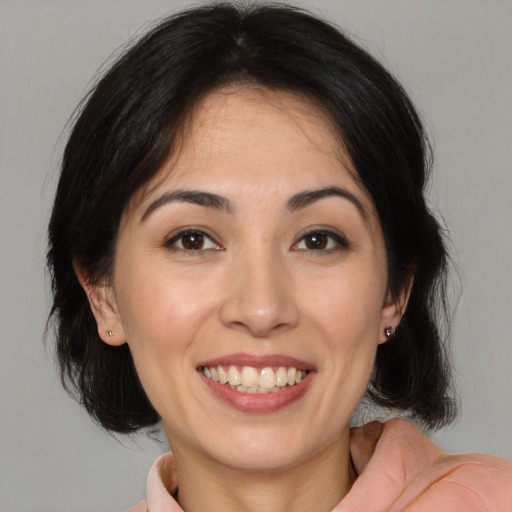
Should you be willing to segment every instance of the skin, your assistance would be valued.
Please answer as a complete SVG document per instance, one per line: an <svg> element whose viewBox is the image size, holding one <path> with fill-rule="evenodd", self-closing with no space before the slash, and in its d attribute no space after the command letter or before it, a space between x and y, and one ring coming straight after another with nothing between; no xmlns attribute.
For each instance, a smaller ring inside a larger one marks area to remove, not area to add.
<svg viewBox="0 0 512 512"><path fill-rule="evenodd" d="M378 344L385 342L384 327L397 325L406 302L405 296L394 302L389 298L383 234L371 198L358 182L329 124L312 103L281 92L258 89L227 88L210 94L197 106L178 153L140 195L134 198L125 212L120 225L114 272L108 285L96 285L88 290L101 338L112 346L128 342L142 385L161 418L176 460L180 479L179 503L186 510L288 511L331 510L349 490L353 481L348 444L350 416L367 388ZM197 372L198 361L241 352L252 355L283 354L311 363L316 369L305 394L287 407L270 413L244 413L216 398ZM157 202L164 194L190 188L218 195L230 201L230 210L181 201ZM324 197L292 211L287 205L292 195L327 187L339 187L355 200L337 196ZM189 227L204 232L202 250L186 250L179 230ZM320 233L320 248L312 250L310 232Z"/></svg>

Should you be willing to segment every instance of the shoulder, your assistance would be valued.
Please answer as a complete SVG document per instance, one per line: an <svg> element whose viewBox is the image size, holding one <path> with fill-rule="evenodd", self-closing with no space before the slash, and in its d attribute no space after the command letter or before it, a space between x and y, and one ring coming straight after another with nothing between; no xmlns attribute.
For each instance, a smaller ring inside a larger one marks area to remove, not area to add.
<svg viewBox="0 0 512 512"><path fill-rule="evenodd" d="M410 505L405 510L412 512L425 510L426 505L439 511L446 511L462 510L466 512L473 511L512 511L512 463L500 458L482 454L459 454L455 455L444 455L435 461L429 469L416 476L409 484L407 490L402 499L404 503L410 501Z"/></svg>
<svg viewBox="0 0 512 512"><path fill-rule="evenodd" d="M394 419L382 424L374 422L354 430L351 439L351 451L359 476L346 499L349 506L369 506L376 510L402 511L413 512L428 510L445 511L512 511L512 463L500 458L482 454L445 454L415 426L403 419ZM336 510L343 511L344 506Z"/></svg>

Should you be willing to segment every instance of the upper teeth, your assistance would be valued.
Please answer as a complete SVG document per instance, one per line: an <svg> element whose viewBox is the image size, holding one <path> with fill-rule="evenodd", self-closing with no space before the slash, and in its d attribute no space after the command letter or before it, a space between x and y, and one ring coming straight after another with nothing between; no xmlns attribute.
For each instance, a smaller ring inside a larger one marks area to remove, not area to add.
<svg viewBox="0 0 512 512"><path fill-rule="evenodd" d="M240 372L238 367L232 365L226 368L220 365L215 367L203 367L203 372L206 377L222 384L228 384L234 388L245 388L238 390L242 391L253 392L261 390L273 390L280 387L291 386L300 383L306 374L306 370L298 370L294 367L278 367L275 371L272 367L258 368L247 366L242 367Z"/></svg>

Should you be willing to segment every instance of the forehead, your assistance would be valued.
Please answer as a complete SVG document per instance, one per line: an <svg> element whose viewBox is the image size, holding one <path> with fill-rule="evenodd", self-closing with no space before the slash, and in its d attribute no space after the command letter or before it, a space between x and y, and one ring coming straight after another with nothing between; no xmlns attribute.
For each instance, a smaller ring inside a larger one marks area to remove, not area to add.
<svg viewBox="0 0 512 512"><path fill-rule="evenodd" d="M227 196L270 194L277 196L285 194L291 195L302 190L338 185L358 193L367 204L369 210L373 210L372 200L361 185L335 128L321 107L312 100L285 92L258 88L226 87L209 94L196 104L182 130L178 146L162 169L145 190L140 203L147 203L164 189L182 188L205 189Z"/></svg>

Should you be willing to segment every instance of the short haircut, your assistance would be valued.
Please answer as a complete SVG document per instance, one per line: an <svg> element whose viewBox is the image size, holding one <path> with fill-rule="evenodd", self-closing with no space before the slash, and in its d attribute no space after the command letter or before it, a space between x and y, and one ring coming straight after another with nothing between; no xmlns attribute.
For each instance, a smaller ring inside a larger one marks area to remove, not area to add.
<svg viewBox="0 0 512 512"><path fill-rule="evenodd" d="M385 239L390 291L396 298L414 276L408 307L393 339L379 346L367 396L378 405L408 414L430 428L442 426L452 420L456 411L446 348L448 313L445 290L448 262L442 230L426 204L424 195L432 161L429 143L419 116L400 84L372 57L332 25L300 9L278 4L241 5L229 2L195 7L164 19L128 49L97 82L78 110L62 161L61 174L49 227L48 267L52 276L53 304L50 317L56 334L56 350L63 384L105 429L125 433L151 427L160 420L138 380L128 345L113 348L101 340L85 294L73 270L73 260L81 264L92 283L107 278L112 269L120 218L131 197L153 178L176 147L187 117L201 98L220 87L230 85L254 85L295 94L313 100L328 117L364 188L369 192L377 210Z"/></svg>

